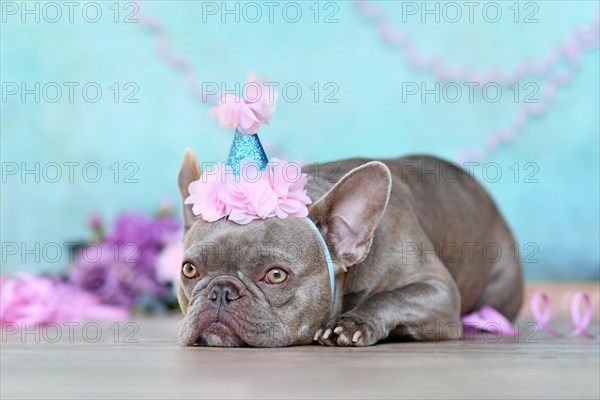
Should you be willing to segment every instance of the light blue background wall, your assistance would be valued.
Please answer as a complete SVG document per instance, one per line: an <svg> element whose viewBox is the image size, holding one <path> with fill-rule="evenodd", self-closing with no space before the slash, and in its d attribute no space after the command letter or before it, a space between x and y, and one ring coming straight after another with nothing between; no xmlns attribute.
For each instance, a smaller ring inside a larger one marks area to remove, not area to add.
<svg viewBox="0 0 600 400"><path fill-rule="evenodd" d="M29 175L24 184L19 177L9 176L2 185L2 242L58 243L87 237L86 216L96 211L109 221L124 209L154 210L163 198L179 202L175 178L184 146L192 146L201 160L213 161L225 159L231 137L207 115L208 105L195 100L185 86L180 73L167 65L157 54L154 36L136 23L113 23L112 2L100 2L103 15L98 23L86 23L76 9L74 23L69 23L66 13L59 23L35 22L30 15L23 24L19 16L3 15L1 38L1 81L28 84L54 82L98 82L104 94L98 103L85 102L78 89L72 104L65 93L58 103L9 96L1 105L2 162L32 163L98 162L104 174L98 183L87 183L77 168L74 183L68 182L66 167L59 183L37 182ZM199 81L232 83L242 81L250 70L280 83L297 82L304 92L298 103L281 101L270 126L261 131L261 139L279 147L289 159L323 161L352 156L388 157L421 151L452 159L465 147L481 147L490 129L507 125L517 107L507 89L499 103L461 101L457 103L410 100L402 103L401 90L402 82L434 83L430 74L416 71L406 64L398 50L381 42L372 24L359 15L350 2L338 2L337 24L314 23L310 2L300 2L304 15L297 24L288 23L276 12L274 22L236 23L211 17L203 24L201 3L188 1L146 2L145 9L159 20L169 34L171 46L194 66ZM514 230L519 243L532 242L539 244L538 263L524 264L529 279L599 279L599 56L597 51L587 52L573 81L559 90L556 99L544 116L530 120L516 140L499 148L489 159L501 165L504 177L497 183L485 182ZM578 25L591 23L597 2L541 2L535 24L513 23L508 3L501 3L506 16L494 25L486 22L477 13L475 23L420 22L414 17L402 23L400 1L382 4L394 26L401 27L413 37L418 51L435 55L449 65L469 65L479 69L494 66L512 68L523 58L539 59ZM16 269L43 270L63 268L67 262L64 257L55 263L27 261L11 256L3 263L3 271ZM339 88L337 104L314 103L309 85L335 82ZM139 86L138 103L113 102L110 85L133 82ZM113 182L112 164L132 162L139 166L138 183ZM513 182L511 164L537 163L539 183ZM540 82L528 76L522 82Z"/></svg>

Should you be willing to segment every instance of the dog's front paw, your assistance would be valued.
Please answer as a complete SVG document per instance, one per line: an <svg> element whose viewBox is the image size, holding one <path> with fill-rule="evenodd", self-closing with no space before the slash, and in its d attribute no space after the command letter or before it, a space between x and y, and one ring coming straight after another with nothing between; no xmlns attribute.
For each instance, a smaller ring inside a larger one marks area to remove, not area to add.
<svg viewBox="0 0 600 400"><path fill-rule="evenodd" d="M313 339L322 345L331 346L369 346L378 342L383 336L374 326L353 315L344 314L329 321L320 329L315 334Z"/></svg>

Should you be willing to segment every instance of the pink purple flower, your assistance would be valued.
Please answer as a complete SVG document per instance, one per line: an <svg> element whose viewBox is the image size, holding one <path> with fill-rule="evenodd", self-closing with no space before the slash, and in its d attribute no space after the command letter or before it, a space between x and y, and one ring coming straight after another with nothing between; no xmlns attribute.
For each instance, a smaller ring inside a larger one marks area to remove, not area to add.
<svg viewBox="0 0 600 400"><path fill-rule="evenodd" d="M126 308L102 305L97 297L78 288L55 278L21 272L13 278L5 277L0 278L0 325L12 323L29 325L34 324L45 324L57 322L77 322L89 319L120 320L128 318L128 312Z"/></svg>
<svg viewBox="0 0 600 400"><path fill-rule="evenodd" d="M69 277L71 282L80 288L97 296L103 303L116 305L131 306L137 303L142 296L157 298L163 294L165 290L163 283L159 280L156 266L158 254L162 249L180 229L178 222L173 217L165 216L153 218L141 213L133 212L123 213L118 217L111 232L101 242L89 244L80 249L71 268Z"/></svg>

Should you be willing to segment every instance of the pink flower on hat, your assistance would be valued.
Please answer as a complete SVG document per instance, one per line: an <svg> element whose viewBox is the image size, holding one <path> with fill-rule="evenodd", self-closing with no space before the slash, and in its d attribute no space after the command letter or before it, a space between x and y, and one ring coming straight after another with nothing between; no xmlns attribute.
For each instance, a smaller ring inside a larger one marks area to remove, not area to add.
<svg viewBox="0 0 600 400"><path fill-rule="evenodd" d="M264 171L259 171L254 161L244 160L240 165L240 173L238 177L231 173L231 168L222 163L216 169L200 179L191 183L188 188L190 196L185 200L185 204L192 204L194 214L199 215L208 222L213 222L226 216L230 220L239 224L246 224L256 219L263 219L271 217L285 218L290 217L306 217L308 213L307 205L311 203L311 199L306 193L305 185L307 181L307 175L298 171L291 173L298 164L285 162L274 157Z"/></svg>
<svg viewBox="0 0 600 400"><path fill-rule="evenodd" d="M244 93L244 97L240 98L232 94L222 94L219 105L209 110L209 115L217 116L220 126L227 129L236 129L245 134L257 134L261 124L268 124L271 114L276 110L276 103L278 96L274 89L269 87L265 78L257 78L255 74L250 72L247 77Z"/></svg>
<svg viewBox="0 0 600 400"><path fill-rule="evenodd" d="M193 204L192 210L195 215L202 215L203 219L209 222L213 222L222 218L228 214L224 197L226 196L225 187L225 176L228 167L223 163L216 164L216 170L205 174L198 180L191 183L188 188L190 196L186 198L184 204Z"/></svg>

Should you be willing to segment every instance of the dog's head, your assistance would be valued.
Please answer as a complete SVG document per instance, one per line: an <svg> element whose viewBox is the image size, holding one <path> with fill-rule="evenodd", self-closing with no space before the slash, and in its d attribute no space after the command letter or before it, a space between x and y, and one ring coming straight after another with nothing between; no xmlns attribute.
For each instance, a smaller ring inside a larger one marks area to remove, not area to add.
<svg viewBox="0 0 600 400"><path fill-rule="evenodd" d="M329 273L324 250L319 237L304 218L269 218L242 225L223 219L210 223L194 216L190 205L183 204L183 220L185 228L184 255L178 287L178 299L185 318L181 334L181 342L187 345L276 347L310 343L314 334L329 317L332 305ZM391 181L389 170L382 163L372 162L351 171L342 178L324 196L313 203L309 210L309 215L327 242L334 264L336 275L345 272L348 267L362 261L368 254L374 231L380 220L388 201ZM188 185L201 177L198 164L191 150L186 150L178 181L183 198L188 197Z"/></svg>

